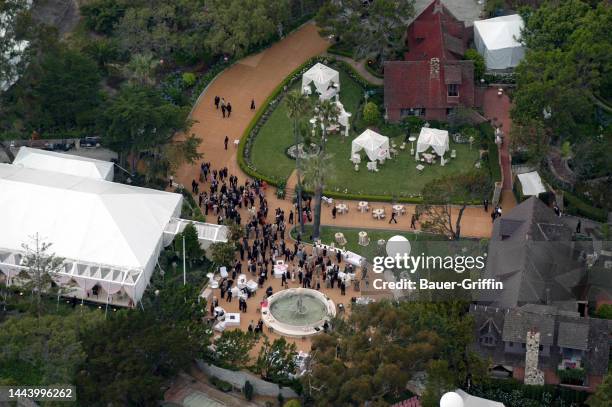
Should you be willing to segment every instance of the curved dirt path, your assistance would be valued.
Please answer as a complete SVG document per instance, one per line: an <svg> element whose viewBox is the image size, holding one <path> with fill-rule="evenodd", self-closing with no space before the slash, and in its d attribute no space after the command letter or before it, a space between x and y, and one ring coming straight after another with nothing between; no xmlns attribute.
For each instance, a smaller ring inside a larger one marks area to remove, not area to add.
<svg viewBox="0 0 612 407"><path fill-rule="evenodd" d="M204 155L203 161L212 162L212 167L218 169L226 166L231 174L237 175L241 184L247 176L240 169L236 159L237 149L234 145L234 141L240 138L254 115L255 111L250 110L251 98L255 99L257 108L282 80L300 65L310 58L325 52L330 45L324 38L320 37L314 24L307 24L302 27L271 47L259 53L243 59L219 75L209 86L201 96L192 113L192 118L196 120L191 132L202 139L200 150ZM411 215L414 211L414 205L407 205L407 215L399 217L399 224L388 224L388 221L374 220L369 213L362 214L357 211L355 202L347 202L351 209L349 214L332 219L331 208L324 207L321 221L323 225L366 228L376 228L396 230L409 230ZM480 207L468 207L465 212L462 223L462 235L472 237L489 237L491 229L491 217ZM176 180L189 188L192 179L197 179L199 174L199 164L182 166L176 174ZM214 98L216 94L232 104L232 113L230 118L222 118L221 111L214 108ZM291 203L287 200L278 200L272 190L267 192L267 198L271 211L280 206L287 212L291 209ZM390 203L371 203L371 207L386 207L387 213L391 213ZM229 139L228 149L224 150L224 139L226 135ZM243 219L248 219L244 213Z"/></svg>

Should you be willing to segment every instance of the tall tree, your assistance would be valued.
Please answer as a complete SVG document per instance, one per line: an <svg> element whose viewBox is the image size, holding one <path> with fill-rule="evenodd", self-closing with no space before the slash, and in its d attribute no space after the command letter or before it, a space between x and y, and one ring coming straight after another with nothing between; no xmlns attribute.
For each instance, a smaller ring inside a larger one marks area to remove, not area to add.
<svg viewBox="0 0 612 407"><path fill-rule="evenodd" d="M305 161L304 178L304 182L306 186L313 189L314 193L314 215L312 239L317 240L320 235L321 211L321 205L322 197L326 182L333 177L334 169L332 161L332 155L322 153L310 157Z"/></svg>
<svg viewBox="0 0 612 407"><path fill-rule="evenodd" d="M86 357L85 351L80 340L80 334L89 329L99 327L104 319L103 312L90 311L86 308L66 315L45 315L39 318L29 315L25 315L10 318L0 325L0 340L3 345L0 351L0 369L3 373L3 380L11 379L20 385L53 385L59 383L73 383L77 370Z"/></svg>
<svg viewBox="0 0 612 407"><path fill-rule="evenodd" d="M128 156L131 156L130 167L133 173L136 169L136 162L140 153L148 151L156 153L155 157L159 157L160 149L171 142L176 132L185 132L191 127L191 122L188 118L188 108L178 107L163 99L157 90L137 85L130 85L122 88L116 98L110 103L100 121L100 127L104 130L103 143L119 153L121 161L125 162Z"/></svg>
<svg viewBox="0 0 612 407"><path fill-rule="evenodd" d="M316 18L323 35L336 35L341 42L353 49L355 58L359 59L366 58L376 59L380 63L393 57L403 50L407 25L414 14L414 0L375 0L366 2L359 0L340 0L329 2L319 10Z"/></svg>
<svg viewBox="0 0 612 407"><path fill-rule="evenodd" d="M29 13L29 5L27 0L6 0L0 3L0 33L3 33L0 37L0 92L4 91L14 83L22 72L27 63L27 53L25 52L28 45L24 38L28 32L28 27L31 23Z"/></svg>
<svg viewBox="0 0 612 407"><path fill-rule="evenodd" d="M299 136L300 132L298 127L299 122L310 109L310 105L307 97L298 90L294 90L288 94L285 99L287 110L287 115L292 121L292 127L294 135L295 145L298 146L299 142L304 142L304 149L306 145L304 141L300 141ZM300 232L304 234L304 225L302 213L302 186L301 177L302 179L301 168L300 151L296 146L296 160L297 182L297 189L296 193L297 199L297 215L299 219L300 227Z"/></svg>
<svg viewBox="0 0 612 407"><path fill-rule="evenodd" d="M318 102L315 107L315 114L317 119L318 119L316 132L320 130L321 138L320 144L322 153L324 152L327 139L328 128L333 125L337 125L340 113L339 107L332 100L324 100ZM320 129L318 127L320 124Z"/></svg>
<svg viewBox="0 0 612 407"><path fill-rule="evenodd" d="M548 152L550 141L549 135L542 122L538 120L530 119L523 123L517 123L512 128L510 138L513 151L523 151L526 153L528 162L539 165Z"/></svg>
<svg viewBox="0 0 612 407"><path fill-rule="evenodd" d="M422 217L421 222L422 229L438 234L443 234L454 240L461 238L461 222L463 214L468 205L474 202L479 202L488 196L490 192L490 179L484 172L475 170L467 173L447 176L430 182L424 186L422 193L423 199L427 204L418 206L418 210ZM453 202L459 206L453 223Z"/></svg>
<svg viewBox="0 0 612 407"><path fill-rule="evenodd" d="M517 88L514 94L514 105L511 113L513 121L520 124L525 124L530 120L539 120L557 137L563 138L570 137L576 139L594 131L583 131L587 125L592 129L606 124L594 113L599 110L612 114L612 81L610 73L612 69L612 41L606 27L612 25L612 9L604 2L600 2L596 7L592 7L583 0L569 0L562 2L547 2L536 10L524 13L525 26L521 37L527 48L526 56L516 70Z"/></svg>
<svg viewBox="0 0 612 407"><path fill-rule="evenodd" d="M242 369L248 366L250 359L249 353L257 341L257 337L251 332L246 332L239 330L225 330L222 335L214 341L214 348L207 357L220 366L235 369Z"/></svg>
<svg viewBox="0 0 612 407"><path fill-rule="evenodd" d="M38 233L31 237L31 242L22 244L23 249L25 253L23 257L22 264L25 268L19 275L24 290L31 292L34 300L34 306L38 317L42 316L43 310L42 298L44 294L59 295L59 287L54 285L54 279L63 266L64 259L57 257L50 251L52 244L43 241Z"/></svg>
<svg viewBox="0 0 612 407"><path fill-rule="evenodd" d="M125 67L125 75L134 84L143 86L155 84L155 70L159 64L159 61L154 58L152 54L148 53L143 54L134 54L131 58L129 62Z"/></svg>
<svg viewBox="0 0 612 407"><path fill-rule="evenodd" d="M273 37L280 25L285 25L289 17L288 0L269 1L265 0L207 0L208 22L211 30L206 38L207 47L214 53L222 53L230 55L244 56L256 46L264 43Z"/></svg>
<svg viewBox="0 0 612 407"><path fill-rule="evenodd" d="M264 336L264 342L259 352L256 364L258 370L262 377L275 383L280 383L285 382L290 379L290 375L295 373L297 367L296 363L297 349L295 343L289 343L282 337L270 342L268 338Z"/></svg>

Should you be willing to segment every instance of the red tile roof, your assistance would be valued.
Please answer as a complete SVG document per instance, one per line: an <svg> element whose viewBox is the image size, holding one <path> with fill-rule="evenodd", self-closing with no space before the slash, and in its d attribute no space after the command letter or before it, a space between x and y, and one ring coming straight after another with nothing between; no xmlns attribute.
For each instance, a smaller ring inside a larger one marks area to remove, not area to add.
<svg viewBox="0 0 612 407"><path fill-rule="evenodd" d="M441 3L435 0L423 11L407 29L407 46L409 51L404 56L404 60L423 60L435 57L443 59L460 59L464 52L465 48L465 27L463 22L457 20L447 8Z"/></svg>
<svg viewBox="0 0 612 407"><path fill-rule="evenodd" d="M409 108L443 109L461 104L467 106L474 106L473 62L461 59L466 41L466 32L463 22L457 20L447 8L438 0L434 0L414 21L407 29L407 45L409 50L405 55L404 61L385 61L384 91L386 108L391 110ZM459 98L447 98L447 84L459 84Z"/></svg>
<svg viewBox="0 0 612 407"><path fill-rule="evenodd" d="M474 106L473 65L472 61L449 61L440 64L440 70L439 79L431 78L430 71L430 61L390 61L385 63L385 73L384 84L385 104L388 109L415 108L444 108L456 105L447 101L447 83L454 83L461 84L459 90L459 102L465 106Z"/></svg>

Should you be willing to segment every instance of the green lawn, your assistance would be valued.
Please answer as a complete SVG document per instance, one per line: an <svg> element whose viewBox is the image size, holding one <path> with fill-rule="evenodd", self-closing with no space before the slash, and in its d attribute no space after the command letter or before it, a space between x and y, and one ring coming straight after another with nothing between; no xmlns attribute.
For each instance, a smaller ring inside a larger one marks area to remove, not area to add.
<svg viewBox="0 0 612 407"><path fill-rule="evenodd" d="M368 172L366 168L367 159L363 153L359 173L355 172L354 166L350 160L351 141L358 135L351 129L348 141L341 135L331 135L328 140L326 151L334 155L334 173L328 182L327 190L357 194L380 195L392 195L398 197L403 197L420 195L424 185L432 180L472 168L478 157L477 147L470 150L468 146L451 143L450 149L457 149L457 158L452 160L443 167L439 165L427 165L423 172L417 171L414 157L410 155L410 145L393 160L389 160L379 168L377 173ZM286 114L286 106L283 100L262 127L253 144L251 160L258 172L277 179L287 179L295 168L295 162L286 155L287 148L294 144L291 123ZM341 95L340 99L347 111L352 113L354 119L363 97L363 89L344 72L340 69ZM393 138L398 146L402 143L404 137Z"/></svg>

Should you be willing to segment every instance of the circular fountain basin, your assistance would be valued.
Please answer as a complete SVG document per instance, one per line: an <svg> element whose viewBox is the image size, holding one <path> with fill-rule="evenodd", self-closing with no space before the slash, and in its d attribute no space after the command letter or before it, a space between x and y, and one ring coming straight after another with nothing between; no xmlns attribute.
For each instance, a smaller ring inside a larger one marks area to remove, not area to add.
<svg viewBox="0 0 612 407"><path fill-rule="evenodd" d="M266 325L282 335L288 336L299 337L313 335L323 331L323 324L336 315L336 310L334 302L321 292L312 289L300 288L293 288L284 290L272 295L267 299L267 303L262 304L261 309L262 319Z"/></svg>

